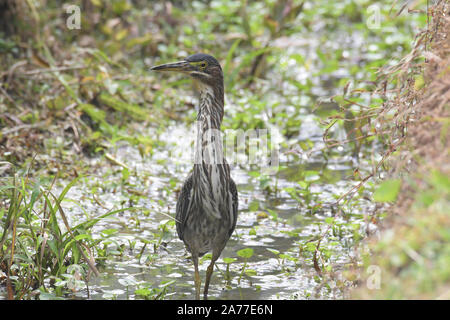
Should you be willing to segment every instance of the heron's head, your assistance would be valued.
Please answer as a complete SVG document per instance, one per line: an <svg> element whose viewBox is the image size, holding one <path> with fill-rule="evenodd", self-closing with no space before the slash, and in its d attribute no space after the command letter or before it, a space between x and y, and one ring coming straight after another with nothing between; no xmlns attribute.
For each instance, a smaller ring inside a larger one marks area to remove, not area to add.
<svg viewBox="0 0 450 320"><path fill-rule="evenodd" d="M213 56L201 53L192 55L181 61L155 66L150 69L156 71L173 71L186 74L193 78L197 88L200 90L203 88L219 89L223 89L223 73L220 64Z"/></svg>

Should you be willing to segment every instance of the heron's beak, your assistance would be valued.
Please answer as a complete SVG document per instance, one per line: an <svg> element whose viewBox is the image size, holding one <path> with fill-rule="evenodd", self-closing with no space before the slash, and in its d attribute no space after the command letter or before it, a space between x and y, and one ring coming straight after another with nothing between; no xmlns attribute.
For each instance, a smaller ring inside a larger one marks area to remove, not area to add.
<svg viewBox="0 0 450 320"><path fill-rule="evenodd" d="M171 71L184 72L182 73L193 71L193 69L191 65L186 61L178 61L180 62L169 63L152 67L151 66L150 70L159 71Z"/></svg>

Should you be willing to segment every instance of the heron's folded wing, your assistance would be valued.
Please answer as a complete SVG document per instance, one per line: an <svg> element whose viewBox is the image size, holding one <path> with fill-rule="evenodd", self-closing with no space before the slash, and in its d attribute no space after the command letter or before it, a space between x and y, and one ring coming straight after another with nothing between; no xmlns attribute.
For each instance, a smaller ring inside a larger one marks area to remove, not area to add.
<svg viewBox="0 0 450 320"><path fill-rule="evenodd" d="M185 224L188 214L188 210L191 199L192 191L192 174L190 174L184 184L178 197L176 208L176 229L180 240L183 240L183 232L185 229Z"/></svg>
<svg viewBox="0 0 450 320"><path fill-rule="evenodd" d="M230 177L230 184L229 188L232 198L232 203L231 214L232 212L231 221L231 227L229 231L229 235L230 237L235 228L237 220L238 212L238 194L236 185L234 181Z"/></svg>

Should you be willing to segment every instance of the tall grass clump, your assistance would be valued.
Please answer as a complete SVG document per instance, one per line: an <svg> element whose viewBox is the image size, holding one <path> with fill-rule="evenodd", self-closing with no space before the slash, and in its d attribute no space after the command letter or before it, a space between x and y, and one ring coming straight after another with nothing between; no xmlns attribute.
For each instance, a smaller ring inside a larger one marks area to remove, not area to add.
<svg viewBox="0 0 450 320"><path fill-rule="evenodd" d="M97 222L106 217L123 210L110 211L100 216L78 224L71 227L62 205L69 191L78 181L80 177L74 179L65 186L59 194L55 195L53 190L57 179L57 174L49 186L44 185L37 179L32 179L27 175L21 176L15 172L11 177L1 177L0 196L0 282L6 286L8 299L27 299L38 298L43 299L61 297L87 287L87 282L92 274L99 275L95 262L95 247L102 239L93 239L91 229Z"/></svg>

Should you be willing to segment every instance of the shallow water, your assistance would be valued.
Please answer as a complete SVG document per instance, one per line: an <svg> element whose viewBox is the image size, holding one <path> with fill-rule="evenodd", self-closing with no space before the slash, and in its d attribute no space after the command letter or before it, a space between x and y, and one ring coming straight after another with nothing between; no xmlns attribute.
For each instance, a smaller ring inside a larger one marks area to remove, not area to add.
<svg viewBox="0 0 450 320"><path fill-rule="evenodd" d="M300 251L305 242L317 239L327 227L326 218L334 216L333 202L336 196L347 192L355 183L351 178L355 162L349 155L351 150L340 148L329 158L324 157L323 129L318 125L318 116L310 112L311 108L306 106L300 110L301 125L297 133L288 140L280 133L276 126L269 127L269 136L274 145L296 145L300 141L309 141L316 151L304 154L289 153L289 147L279 149L279 167L275 174L256 178L259 174L266 172L256 164L249 165L246 157L241 154L233 158L231 174L237 185L239 194L239 215L236 229L217 263L209 291L209 299L329 299L344 298L351 283L342 278L339 270L353 259L352 242L353 230L334 238L333 253L330 262L333 266L333 275L326 278L320 278L313 266L311 255L306 255ZM125 184L122 180L122 168L117 166L104 166L104 159L93 159L91 165L97 172L84 185L80 185L67 196L71 199L78 198L85 212L92 216L100 215L98 201L107 209L134 206L148 209L144 215L143 210L127 211L100 222L92 233L98 234L105 229L118 229L109 238L108 250L112 252L100 268L101 276L90 280L89 290L82 289L74 295L79 298L99 299L104 298L135 299L135 288L157 288L163 284L171 281L164 299L192 299L194 290L193 265L183 244L178 238L173 225L167 224L175 214L176 192L192 168L195 130L183 123L177 123L158 134L155 128L136 127L137 132L164 143L154 149L152 156L142 158L137 148L122 141L108 151L117 159L128 165L130 174ZM300 203L288 193L289 188L298 188L298 175L306 171L318 173L307 178L313 182L309 188L310 204ZM364 228L364 212L371 205L367 202L362 202L360 207L348 210L346 218L335 218L347 228L344 222ZM264 99L278 101L288 112L291 101L298 93L294 86L283 86L283 92L271 92ZM241 275L244 261L237 255L237 251L244 248L253 248L253 255L247 262L246 270L252 272ZM325 88L325 81L316 83L314 95L333 95L333 90ZM226 98L225 118L231 118L236 112L236 103ZM317 42L311 41L305 48L295 47L305 54L309 54L316 49ZM73 205L72 218L82 220L84 215L77 205ZM223 257L237 258L229 267L229 280L226 275L227 266ZM200 270L202 279L210 260L201 260ZM306 70L290 75L300 81L304 80ZM92 190L92 186L98 186L95 190L97 202L85 190ZM130 193L143 194L130 203ZM296 103L312 105L312 97ZM273 250L286 255L284 259L276 256ZM259 115L269 126L267 115ZM320 204L320 208L314 212L313 207ZM322 108L335 108L328 104ZM323 239L324 246L329 239Z"/></svg>
<svg viewBox="0 0 450 320"><path fill-rule="evenodd" d="M168 186L174 185L173 189L179 188L191 168L190 157L186 151L188 132L184 124L176 124L158 138L168 144L155 151L152 157L142 158L137 149L123 141L110 151L115 158L130 166L130 175L126 184L121 183L123 168L104 166L101 159L93 159L91 165L97 173L72 189L66 197L76 201L64 204L72 223L84 220L86 215L92 217L104 213L107 209L99 210L98 202L106 208L120 208L130 206L130 193L138 192L141 196L134 200L133 206L149 209L144 215L143 210L127 211L101 221L93 230L93 234L98 236L106 229L116 229L108 239L108 257L99 269L102 275L90 279L88 290L82 288L73 295L77 298L100 299L104 298L127 299L139 298L134 295L135 288L157 287L166 282L171 281L164 299L191 299L193 295L193 265L182 243L178 238L173 225L162 228L175 215L176 195ZM313 214L289 195L284 188L297 185L295 174L304 170L326 171L330 180L312 184L310 192L313 196L313 203L327 203L333 200L333 195L342 193L354 183L345 179L353 173L352 160L347 157L330 159L325 163L319 152L304 160L289 162L290 156L281 155L280 169L276 175L270 177L272 188L276 179L276 190L263 190L258 180L250 175L248 166L234 166L231 173L238 187L239 195L239 215L236 229L217 263L210 288L210 299L296 299L313 298L325 299L344 298L347 284L338 288L332 284L339 280L339 273L327 281L327 287L318 279L311 260L302 256L299 242L317 237L321 232L324 219L332 216L331 207L324 206ZM348 242L343 239L342 243L334 249L333 266L336 271L350 260L351 252ZM235 253L242 248L252 248L254 252L252 257L248 260L246 270L251 270L251 274L240 276L244 261ZM309 139L316 139L319 146L320 128L307 121L302 124L302 132L308 132ZM226 281L224 257L237 258L230 266L231 281ZM357 209L346 220L362 223L364 217ZM281 259L267 249L276 250L297 260ZM210 259L200 263L202 279ZM259 202L256 210L248 207L255 201ZM141 129L149 135L153 134L152 129ZM276 213L276 218L266 213L270 210ZM96 200L92 196L88 190L95 190Z"/></svg>
<svg viewBox="0 0 450 320"><path fill-rule="evenodd" d="M336 217L336 222L342 222L344 233L334 237L330 262L333 267L333 274L324 278L318 277L311 256L301 251L306 242L316 240L328 226L326 219L336 215L332 203L356 183L351 178L356 163L350 156L351 150L340 148L329 158L324 157L323 129L319 126L318 116L311 111L315 99L321 96L330 96L336 93L329 83L349 74L343 69L337 70L334 75L324 78L312 76L314 67L309 70L288 67L284 75L301 83L310 78L314 86L309 93L299 94L297 88L277 75L271 78L270 88L280 88L281 92L271 89L260 99L276 101L287 114L300 106L301 127L288 140L274 127L268 127L273 144L278 145L282 143L290 147L279 149L279 168L275 174L258 179L254 174L264 172L257 164L247 165L244 157L238 157L239 163L232 163L231 174L239 189L239 215L236 229L217 263L209 291L209 299L343 299L350 284L339 271L354 258L352 247L353 230L346 230L352 224L361 229L366 228L365 215L371 205L368 201L361 200L358 207L349 208L344 218ZM115 209L135 207L140 209L120 213L100 221L92 230L93 238L104 239L99 248L107 244L106 259L99 261L100 277L91 276L87 289L82 282L71 298L84 299L136 299L136 288L158 288L169 282L164 299L192 299L194 294L193 265L183 244L178 238L172 221L175 214L176 194L192 167L194 130L182 123L176 123L162 131L133 124L135 131L162 143L155 147L151 156L142 157L137 147L122 141L109 149L108 153L129 167L129 173L124 173L122 167L108 163L104 157L91 159L89 164L93 174L70 190L62 204L72 225ZM286 51L287 66L291 63L290 54L299 53L317 61L316 49L321 44L313 38L295 44L294 37L274 45ZM287 191L298 188L298 176L306 171L317 172L305 179L313 182L309 189L310 203L299 202ZM242 274L244 260L237 255L237 251L244 248L253 248L253 256L247 261L246 270L251 272ZM312 143L314 152L298 154L299 148L288 150L302 141ZM232 118L237 111L236 102L226 99L225 118ZM202 280L209 261L201 259L200 269ZM229 280L226 272L225 258L237 258L229 267ZM260 118L268 124L268 115L260 114ZM285 259L275 255L273 250L285 255ZM328 245L329 239L325 238L321 245ZM350 50L353 45L348 43L343 46ZM370 168L370 164L362 163L361 167ZM334 109L333 104L322 107Z"/></svg>
<svg viewBox="0 0 450 320"><path fill-rule="evenodd" d="M351 231L337 237L330 262L333 266L333 275L326 278L318 277L311 257L301 252L302 245L317 238L327 226L325 219L334 215L332 203L337 195L345 193L355 182L351 179L354 163L347 150L326 160L320 150L323 146L322 131L309 114L302 123L297 140L308 139L314 142L314 149L319 150L306 156L297 157L281 149L279 168L276 174L267 177L265 184L253 174L261 169L254 165L234 164L231 174L237 185L239 194L239 215L236 229L217 263L209 291L209 299L335 299L344 298L351 283L345 280L339 272L353 257ZM142 158L136 147L122 141L107 151L117 159L129 166L129 175L125 179L122 167L115 165L105 165L106 158L91 158L89 165L94 173L78 183L70 190L62 204L71 225L100 215L111 209L138 207L133 211L125 211L100 221L92 230L94 239L103 239L96 253L107 244L106 260L97 259L100 276L91 276L88 286L79 282L70 299L140 299L134 292L140 288L160 288L169 282L163 299L192 299L194 291L193 266L183 244L177 237L174 225L170 223L175 214L177 191L192 167L192 132L184 123L177 123L163 131L157 139L166 143L154 149L152 156ZM309 189L310 203L299 203L288 193L289 189L298 186L298 175L305 171L318 173L306 178L314 182ZM371 204L362 202L360 207L352 208L343 219L337 216L336 221L365 226L365 211ZM241 273L245 261L237 255L237 250L251 248L255 251L246 264L247 273ZM155 128L141 127L141 133L150 136L155 136ZM202 280L210 259L203 259L200 265ZM229 265L229 276L224 257L237 259ZM323 204L318 210L311 212L315 204ZM274 250L287 256L282 258L274 254ZM155 290L153 298L159 295ZM323 245L329 240L324 238Z"/></svg>

